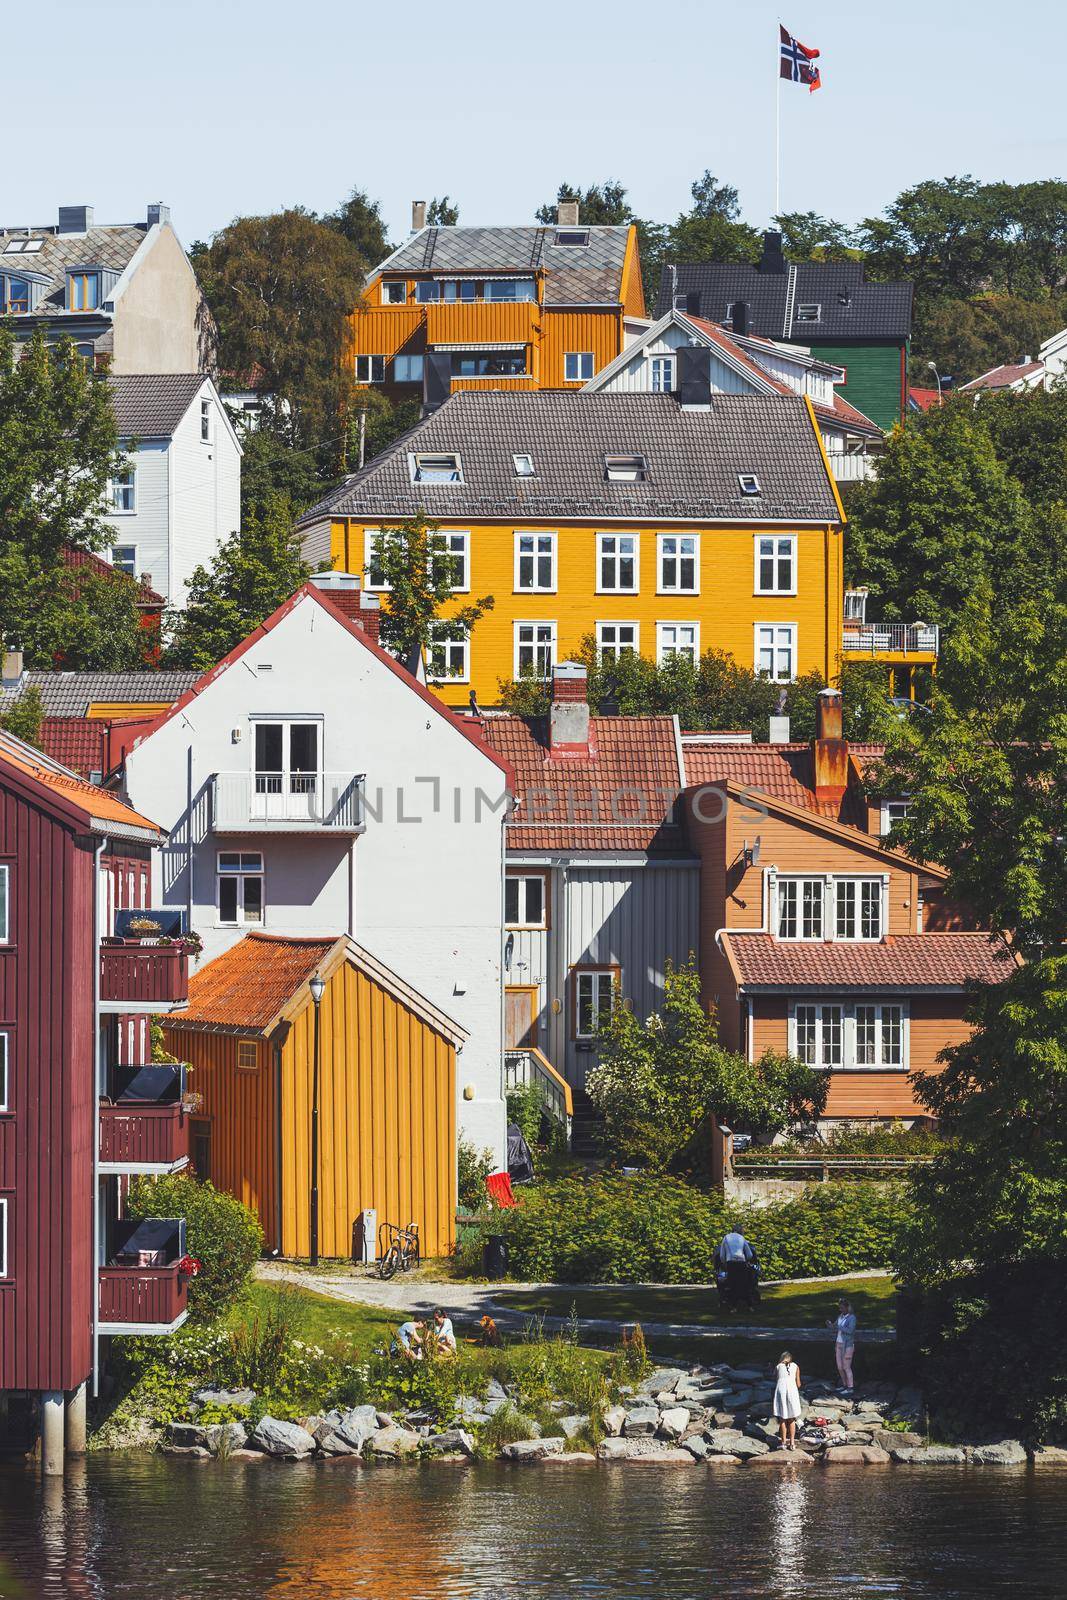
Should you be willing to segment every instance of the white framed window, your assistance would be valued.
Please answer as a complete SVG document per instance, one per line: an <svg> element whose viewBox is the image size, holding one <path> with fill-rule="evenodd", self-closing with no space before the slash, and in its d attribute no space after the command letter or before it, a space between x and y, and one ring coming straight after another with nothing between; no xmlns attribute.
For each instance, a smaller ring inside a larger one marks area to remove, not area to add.
<svg viewBox="0 0 1067 1600"><path fill-rule="evenodd" d="M470 677L469 664L470 644L469 637L448 626L447 622L434 625L429 644L429 675L434 682L468 682Z"/></svg>
<svg viewBox="0 0 1067 1600"><path fill-rule="evenodd" d="M249 1040L239 1040L237 1046L237 1070L243 1072L253 1072L258 1070L259 1062L258 1042Z"/></svg>
<svg viewBox="0 0 1067 1600"><path fill-rule="evenodd" d="M740 491L743 496L757 497L763 493L757 475L750 473L740 473L737 478Z"/></svg>
<svg viewBox="0 0 1067 1600"><path fill-rule="evenodd" d="M406 280L389 280L383 283L382 294L383 303L393 305L407 303L408 295L408 289Z"/></svg>
<svg viewBox="0 0 1067 1600"><path fill-rule="evenodd" d="M202 443L211 444L213 437L213 425L212 404L209 399L202 399L200 403L200 437Z"/></svg>
<svg viewBox="0 0 1067 1600"><path fill-rule="evenodd" d="M612 1013L619 974L617 968L577 968L574 975L574 1037L579 1040L594 1039Z"/></svg>
<svg viewBox="0 0 1067 1600"><path fill-rule="evenodd" d="M518 529L515 533L514 570L514 586L516 591L539 592L554 592L556 587L556 534L552 532L524 532Z"/></svg>
<svg viewBox="0 0 1067 1600"><path fill-rule="evenodd" d="M809 323L821 321L821 303L801 303L796 307L795 320L798 322Z"/></svg>
<svg viewBox="0 0 1067 1600"><path fill-rule="evenodd" d="M113 545L111 553L112 566L116 570L133 577L137 577L137 546L133 544Z"/></svg>
<svg viewBox="0 0 1067 1600"><path fill-rule="evenodd" d="M10 939L10 867L6 864L0 864L0 944L8 943Z"/></svg>
<svg viewBox="0 0 1067 1600"><path fill-rule="evenodd" d="M549 676L555 664L557 644L557 626L555 621L540 621L514 623L514 678L532 677L543 678Z"/></svg>
<svg viewBox="0 0 1067 1600"><path fill-rule="evenodd" d="M114 474L110 481L111 514L127 515L136 513L136 465L127 465L124 469Z"/></svg>
<svg viewBox="0 0 1067 1600"><path fill-rule="evenodd" d="M535 465L533 456L528 453L514 453L512 457L516 476L521 477L531 477L535 475Z"/></svg>
<svg viewBox="0 0 1067 1600"><path fill-rule="evenodd" d="M416 452L410 455L409 462L412 482L440 485L447 484L459 484L463 482L461 457L455 452L432 453Z"/></svg>
<svg viewBox="0 0 1067 1600"><path fill-rule="evenodd" d="M10 1047L10 1035L5 1031L0 1031L0 1112L10 1111L10 1071L9 1067Z"/></svg>
<svg viewBox="0 0 1067 1600"><path fill-rule="evenodd" d="M597 537L597 580L596 589L598 593L639 593L639 535L599 533Z"/></svg>
<svg viewBox="0 0 1067 1600"><path fill-rule="evenodd" d="M421 353L416 355L406 354L399 354L394 357L394 381L398 383L421 383L424 375L424 357Z"/></svg>
<svg viewBox="0 0 1067 1600"><path fill-rule="evenodd" d="M435 535L444 547L430 558L434 568L441 566L450 579L453 592L468 592L470 587L469 563L469 544L470 536L468 532L444 531Z"/></svg>
<svg viewBox="0 0 1067 1600"><path fill-rule="evenodd" d="M699 660L699 622L662 622L657 624L657 664L662 665L671 657L681 657L695 663Z"/></svg>
<svg viewBox="0 0 1067 1600"><path fill-rule="evenodd" d="M842 941L876 941L881 939L883 927L883 879L841 877L834 880L835 938Z"/></svg>
<svg viewBox="0 0 1067 1600"><path fill-rule="evenodd" d="M658 593L696 594L700 593L700 535L659 534L658 539Z"/></svg>
<svg viewBox="0 0 1067 1600"><path fill-rule="evenodd" d="M264 919L264 878L262 853L256 852L240 852L220 851L217 855L217 902L219 923L223 925L261 925Z"/></svg>
<svg viewBox="0 0 1067 1600"><path fill-rule="evenodd" d="M5 1279L9 1276L8 1243L8 1198L0 1198L0 1279Z"/></svg>
<svg viewBox="0 0 1067 1600"><path fill-rule="evenodd" d="M636 653L639 648L639 624L631 622L596 622L596 633L598 653L602 661L615 661L625 652Z"/></svg>
<svg viewBox="0 0 1067 1600"><path fill-rule="evenodd" d="M505 924L510 927L544 929L547 925L547 884L544 874L520 874L505 877Z"/></svg>
<svg viewBox="0 0 1067 1600"><path fill-rule="evenodd" d="M756 623L755 631L754 665L756 672L778 682L790 682L796 676L797 624L772 624Z"/></svg>
<svg viewBox="0 0 1067 1600"><path fill-rule="evenodd" d="M655 393L668 393L674 390L674 356L653 356L650 362L651 390Z"/></svg>
<svg viewBox="0 0 1067 1600"><path fill-rule="evenodd" d="M420 279L415 282L415 296L416 302L421 304L437 302L441 297L441 284L435 280L429 279Z"/></svg>
<svg viewBox="0 0 1067 1600"><path fill-rule="evenodd" d="M386 358L383 354L356 355L355 368L356 381L360 383L384 383Z"/></svg>
<svg viewBox="0 0 1067 1600"><path fill-rule="evenodd" d="M889 834L895 823L902 821L908 816L910 808L910 800L887 800L882 802L880 807L881 815L880 830L883 838Z"/></svg>
<svg viewBox="0 0 1067 1600"><path fill-rule="evenodd" d="M824 905L826 881L825 877L780 877L776 879L777 897L776 927L778 940L821 940L824 936Z"/></svg>
<svg viewBox="0 0 1067 1600"><path fill-rule="evenodd" d="M594 375L594 356L592 352L565 352L565 382L584 382L590 380Z"/></svg>
<svg viewBox="0 0 1067 1600"><path fill-rule="evenodd" d="M754 591L758 594L796 594L796 541L794 536L757 536L754 540Z"/></svg>
<svg viewBox="0 0 1067 1600"><path fill-rule="evenodd" d="M815 999L791 1003L789 1013L789 1051L810 1067L828 1070L907 1071L909 1064L909 1015L907 1002L867 1000L844 1002Z"/></svg>
<svg viewBox="0 0 1067 1600"><path fill-rule="evenodd" d="M389 587L385 579L385 571L382 563L380 541L389 538L384 529L376 528L364 528L364 587L368 590L386 591Z"/></svg>

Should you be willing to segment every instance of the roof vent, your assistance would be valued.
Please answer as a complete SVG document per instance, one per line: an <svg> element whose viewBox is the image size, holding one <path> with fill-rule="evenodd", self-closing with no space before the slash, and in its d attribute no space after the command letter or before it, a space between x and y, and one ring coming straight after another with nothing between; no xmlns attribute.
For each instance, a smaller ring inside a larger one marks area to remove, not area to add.
<svg viewBox="0 0 1067 1600"><path fill-rule="evenodd" d="M85 234L93 225L94 210L92 206L60 206L58 210L58 234Z"/></svg>
<svg viewBox="0 0 1067 1600"><path fill-rule="evenodd" d="M557 208L557 226L565 228L576 228L579 223L579 202L575 200L559 201Z"/></svg>

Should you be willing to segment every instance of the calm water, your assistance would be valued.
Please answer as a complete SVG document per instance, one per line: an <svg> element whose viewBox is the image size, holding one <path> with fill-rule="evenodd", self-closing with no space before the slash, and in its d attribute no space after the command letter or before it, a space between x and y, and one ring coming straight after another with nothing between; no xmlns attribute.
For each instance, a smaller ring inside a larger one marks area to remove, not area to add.
<svg viewBox="0 0 1067 1600"><path fill-rule="evenodd" d="M812 1469L787 1479L763 1472L621 1466L364 1468L350 1461L316 1465L177 1462L149 1457L95 1459L77 1466L64 1485L45 1485L23 1469L0 1469L0 1596L156 1600L258 1600L262 1596L308 1597L312 1600L439 1600L449 1597L537 1600L561 1596L697 1600L848 1600L865 1596L950 1599L1014 1594L1018 1600L1062 1600L1067 1593L1067 1473L985 1470Z"/></svg>

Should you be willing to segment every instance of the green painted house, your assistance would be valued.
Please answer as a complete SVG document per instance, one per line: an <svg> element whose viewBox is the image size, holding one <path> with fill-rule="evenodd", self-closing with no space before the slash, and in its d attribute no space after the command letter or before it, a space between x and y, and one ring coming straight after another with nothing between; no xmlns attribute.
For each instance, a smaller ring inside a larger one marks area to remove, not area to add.
<svg viewBox="0 0 1067 1600"><path fill-rule="evenodd" d="M759 264L694 263L663 266L656 315L660 317L673 307L741 333L809 347L815 355L845 369L847 380L836 388L843 398L886 430L904 417L907 403L907 355L912 313L912 284L866 282L860 261L790 263L783 253L780 233L767 232Z"/></svg>

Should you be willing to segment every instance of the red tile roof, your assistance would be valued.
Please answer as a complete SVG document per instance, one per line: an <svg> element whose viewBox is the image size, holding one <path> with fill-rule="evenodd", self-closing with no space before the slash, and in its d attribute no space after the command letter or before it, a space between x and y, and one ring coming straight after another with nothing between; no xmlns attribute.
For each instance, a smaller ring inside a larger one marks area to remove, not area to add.
<svg viewBox="0 0 1067 1600"><path fill-rule="evenodd" d="M984 932L954 932L893 936L880 943L808 942L778 942L770 934L732 930L720 936L739 987L789 989L961 989L969 982L998 983L1010 974L1015 960L1002 937Z"/></svg>
<svg viewBox="0 0 1067 1600"><path fill-rule="evenodd" d="M520 801L514 822L508 826L508 848L520 849L601 850L677 850L683 847L682 831L672 820L674 800L682 786L672 717L590 717L591 754L587 757L551 756L548 749L548 722L546 718L524 719L514 716L492 716L482 721L484 739L515 772L515 797Z"/></svg>
<svg viewBox="0 0 1067 1600"><path fill-rule="evenodd" d="M985 389L998 389L1010 387L1014 383L1043 371L1043 363L1038 361L1030 361L1022 363L1000 365L980 375L973 380L961 386L964 390Z"/></svg>
<svg viewBox="0 0 1067 1600"><path fill-rule="evenodd" d="M880 437L884 437L884 430L840 395L835 392L832 406L828 407L813 400L814 409L817 415L830 422L845 426L850 429Z"/></svg>
<svg viewBox="0 0 1067 1600"><path fill-rule="evenodd" d="M93 772L105 773L107 766L106 754L108 723L99 719L68 717L50 717L42 719L40 735L41 747L47 755L86 778Z"/></svg>
<svg viewBox="0 0 1067 1600"><path fill-rule="evenodd" d="M683 755L687 787L731 781L772 796L830 819L862 826L867 820L857 790L851 786L841 801L819 802L810 783L812 772L812 750L810 744L706 744L698 742L700 735L683 735ZM881 748L873 746L850 746L850 756L856 758ZM855 778L859 778L859 763L854 758L851 764Z"/></svg>
<svg viewBox="0 0 1067 1600"><path fill-rule="evenodd" d="M253 932L189 977L189 1004L175 1020L177 1026L198 1025L253 1032L267 1028L335 949L338 938L293 938Z"/></svg>
<svg viewBox="0 0 1067 1600"><path fill-rule="evenodd" d="M162 608L164 601L163 597L141 578L134 580L127 574L120 571L94 553L66 547L63 552L63 563L68 569L87 568L100 576L123 581L136 581L138 590L136 604L140 607L148 609Z"/></svg>
<svg viewBox="0 0 1067 1600"><path fill-rule="evenodd" d="M941 397L937 388L931 388L911 386L908 390L908 397L918 410L925 412L940 403Z"/></svg>

